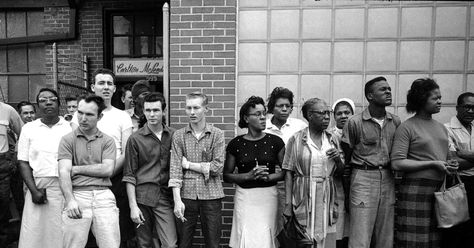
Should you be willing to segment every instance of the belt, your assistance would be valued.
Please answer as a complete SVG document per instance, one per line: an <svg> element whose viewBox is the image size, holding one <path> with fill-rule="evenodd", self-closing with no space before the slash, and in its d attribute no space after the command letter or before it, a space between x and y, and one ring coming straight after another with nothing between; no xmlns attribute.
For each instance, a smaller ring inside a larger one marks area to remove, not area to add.
<svg viewBox="0 0 474 248"><path fill-rule="evenodd" d="M359 165L351 164L351 168L355 169L364 170L378 170L389 169L390 166L389 165L383 166L375 166L363 165Z"/></svg>

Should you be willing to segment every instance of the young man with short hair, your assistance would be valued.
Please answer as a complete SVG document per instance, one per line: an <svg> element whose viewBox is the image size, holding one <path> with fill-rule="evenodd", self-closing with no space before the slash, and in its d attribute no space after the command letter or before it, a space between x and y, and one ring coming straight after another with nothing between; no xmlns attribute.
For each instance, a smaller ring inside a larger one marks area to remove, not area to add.
<svg viewBox="0 0 474 248"><path fill-rule="evenodd" d="M70 121L77 110L78 104L78 98L77 96L73 96L69 95L65 97L66 106L66 110L67 112L64 116L64 118L68 121Z"/></svg>
<svg viewBox="0 0 474 248"><path fill-rule="evenodd" d="M64 136L61 140L58 153L60 186L65 199L65 205L62 218L63 224L63 244L65 248L80 248L86 246L90 228L94 235L99 248L118 248L120 244L119 212L116 206L114 194L109 188L112 184L110 178L113 174L115 165L116 153L115 143L112 137L105 134L98 129L97 124L102 117L102 112L106 107L102 98L98 96L89 96L85 99L80 101L77 113L79 127L72 132ZM90 166L88 175L74 173L73 167Z"/></svg>
<svg viewBox="0 0 474 248"><path fill-rule="evenodd" d="M112 183L111 189L116 198L118 208L120 209L120 226L122 241L124 244L133 237L134 233L133 224L129 217L129 211L125 185L121 183L122 177L126 142L131 134L133 125L131 120L127 113L112 106L111 102L112 97L116 90L115 79L115 74L109 69L99 68L93 74L94 83L91 84L91 89L95 95L102 97L106 106L103 112L103 117L98 121L97 126L99 130L110 136L114 139L116 148L116 164L113 176L111 179ZM72 168L75 173L88 176L90 171L94 171L94 167L86 166ZM77 127L77 112L70 123Z"/></svg>
<svg viewBox="0 0 474 248"><path fill-rule="evenodd" d="M161 242L163 248L177 247L177 239L175 219L173 213L173 205L172 190L168 187L169 175L171 141L174 130L166 126L162 121L166 111L166 103L162 93L150 93L144 99L144 114L147 121L145 125L136 132L132 134L127 143L125 157L124 176L122 180L126 185L130 209L130 216L132 220L137 226L136 231L137 235L138 247L144 248L152 247L154 230L155 229Z"/></svg>
<svg viewBox="0 0 474 248"><path fill-rule="evenodd" d="M132 84L125 84L121 89L121 100L124 105L124 110L132 109L134 106L134 104L132 96L132 91L131 93L132 88Z"/></svg>
<svg viewBox="0 0 474 248"><path fill-rule="evenodd" d="M169 187L173 188L174 208L175 215L178 219L178 232L180 236L179 248L190 248L198 219L200 215L202 233L207 248L218 248L221 234L221 225L222 207L221 202L224 195L221 181L224 159L225 140L222 130L212 126L206 122L206 115L208 111L208 99L206 95L200 92L194 92L186 95L186 113L189 118L189 124L175 132L172 143Z"/></svg>
<svg viewBox="0 0 474 248"><path fill-rule="evenodd" d="M350 194L349 198L350 220L349 248L389 248L393 247L394 226L395 183L390 163L390 154L395 131L400 124L400 118L386 111L386 107L392 104L391 88L387 81L384 77L377 77L365 83L365 95L369 105L364 111L351 117L344 126L341 145L345 153L347 167L343 178L347 185L350 181Z"/></svg>

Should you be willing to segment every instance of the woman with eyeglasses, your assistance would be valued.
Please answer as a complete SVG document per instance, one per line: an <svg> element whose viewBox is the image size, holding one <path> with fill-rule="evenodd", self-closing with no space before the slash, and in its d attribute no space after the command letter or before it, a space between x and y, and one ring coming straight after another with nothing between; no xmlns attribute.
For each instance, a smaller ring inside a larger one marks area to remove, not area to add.
<svg viewBox="0 0 474 248"><path fill-rule="evenodd" d="M284 178L284 172L275 172L275 167L280 166L284 155L285 149L283 140L277 136L263 132L266 124L266 110L264 100L260 97L252 96L242 106L239 113L239 127L248 129L247 133L231 140L226 149L226 158L224 166L224 181L236 184L236 189L234 197L234 212L229 247L246 247L273 248L278 247L276 237L277 211L278 197L276 183ZM233 172L237 168L236 174Z"/></svg>
<svg viewBox="0 0 474 248"><path fill-rule="evenodd" d="M331 111L325 101L317 98L313 98L306 101L302 107L303 116L308 122L309 126L293 135L288 142L282 168L287 171L285 180L286 188L286 199L285 216L296 219L296 224L302 227L305 238L300 240L295 240L297 247L336 247L336 223L338 219L338 214L333 176L343 170L342 152L338 137L332 134L326 130L329 124Z"/></svg>

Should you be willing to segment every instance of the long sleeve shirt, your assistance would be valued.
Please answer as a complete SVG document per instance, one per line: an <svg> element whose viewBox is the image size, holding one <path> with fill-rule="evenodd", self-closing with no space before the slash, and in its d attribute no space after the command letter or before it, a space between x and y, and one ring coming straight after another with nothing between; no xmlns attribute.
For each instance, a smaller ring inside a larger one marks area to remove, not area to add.
<svg viewBox="0 0 474 248"><path fill-rule="evenodd" d="M219 199L224 197L222 182L222 172L224 163L225 145L223 131L206 123L206 126L199 138L195 137L190 125L176 131L173 137L171 152L170 169L170 176L169 187L174 187L181 188L181 197L185 199L200 200L206 200ZM189 162L200 163L203 170L202 173L190 170L183 169L181 161L184 156Z"/></svg>

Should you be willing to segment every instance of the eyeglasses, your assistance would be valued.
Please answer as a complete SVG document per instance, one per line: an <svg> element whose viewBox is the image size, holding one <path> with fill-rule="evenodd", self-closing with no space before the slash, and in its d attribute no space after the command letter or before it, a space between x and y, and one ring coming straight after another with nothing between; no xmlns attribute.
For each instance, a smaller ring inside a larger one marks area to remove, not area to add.
<svg viewBox="0 0 474 248"><path fill-rule="evenodd" d="M308 112L313 113L315 113L321 116L329 115L329 116L334 112L330 110L322 111L311 110Z"/></svg>
<svg viewBox="0 0 474 248"><path fill-rule="evenodd" d="M474 105L464 105L460 106L462 108L466 111L470 111L468 110L474 111Z"/></svg>
<svg viewBox="0 0 474 248"><path fill-rule="evenodd" d="M268 112L256 112L254 113L249 113L246 115L250 116L263 117L265 117L267 113Z"/></svg>
<svg viewBox="0 0 474 248"><path fill-rule="evenodd" d="M283 109L284 108L289 109L293 107L291 104L278 104L280 105L275 105L275 108Z"/></svg>
<svg viewBox="0 0 474 248"><path fill-rule="evenodd" d="M41 103L45 103L49 101L55 102L59 99L56 97L50 97L48 98L38 98L38 102Z"/></svg>

